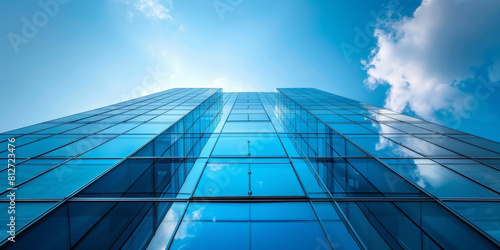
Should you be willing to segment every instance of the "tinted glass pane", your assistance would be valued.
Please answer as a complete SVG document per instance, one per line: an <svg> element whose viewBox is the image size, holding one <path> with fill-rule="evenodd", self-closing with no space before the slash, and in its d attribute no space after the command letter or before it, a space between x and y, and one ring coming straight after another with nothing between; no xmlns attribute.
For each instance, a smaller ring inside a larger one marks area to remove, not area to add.
<svg viewBox="0 0 500 250"><path fill-rule="evenodd" d="M210 163L206 166L195 192L195 196L247 196L249 189L249 176L248 174L249 168L248 164L216 164Z"/></svg>
<svg viewBox="0 0 500 250"><path fill-rule="evenodd" d="M293 170L291 165L287 164L251 164L251 188L253 196L301 196L305 194L302 189L295 173Z"/></svg>

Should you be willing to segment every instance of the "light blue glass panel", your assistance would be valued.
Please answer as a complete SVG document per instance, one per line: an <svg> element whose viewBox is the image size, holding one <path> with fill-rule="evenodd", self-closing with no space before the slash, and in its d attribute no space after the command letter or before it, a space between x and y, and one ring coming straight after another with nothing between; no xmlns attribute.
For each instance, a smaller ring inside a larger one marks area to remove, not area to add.
<svg viewBox="0 0 500 250"><path fill-rule="evenodd" d="M192 249L196 250L203 249L249 249L249 222L230 222L218 221L214 222L210 221L186 221L181 224L173 241L170 249Z"/></svg>
<svg viewBox="0 0 500 250"><path fill-rule="evenodd" d="M227 121L249 121L249 115L247 114L232 114L228 117Z"/></svg>
<svg viewBox="0 0 500 250"><path fill-rule="evenodd" d="M252 121L264 121L269 120L269 117L265 114L248 114L249 120Z"/></svg>
<svg viewBox="0 0 500 250"><path fill-rule="evenodd" d="M318 222L312 221L293 221L271 222L259 221L261 222L251 222L251 245L253 249L330 249L329 244Z"/></svg>
<svg viewBox="0 0 500 250"><path fill-rule="evenodd" d="M474 180L495 190L500 192L500 171L494 168L485 165L479 164L470 163L468 164L443 164L447 167Z"/></svg>
<svg viewBox="0 0 500 250"><path fill-rule="evenodd" d="M500 153L500 143L483 138L482 138L475 136L466 134L462 134L460 135L450 135L450 136L458 139L484 148Z"/></svg>
<svg viewBox="0 0 500 250"><path fill-rule="evenodd" d="M387 135L385 136L401 145L405 146L418 153L424 155L431 157L450 157L457 158L462 156L438 146L411 135L404 136L396 135Z"/></svg>
<svg viewBox="0 0 500 250"><path fill-rule="evenodd" d="M339 115L316 115L318 119L319 119L324 122L329 123L351 123L350 121L343 117Z"/></svg>
<svg viewBox="0 0 500 250"><path fill-rule="evenodd" d="M333 124L329 123L330 126L337 131L342 134L373 134L375 133L357 124Z"/></svg>
<svg viewBox="0 0 500 250"><path fill-rule="evenodd" d="M172 124L176 122L184 116L180 115L161 115L147 122L168 123L172 123Z"/></svg>
<svg viewBox="0 0 500 250"><path fill-rule="evenodd" d="M7 231L7 227L6 225L10 223L10 215L15 216L15 223L16 231L20 231L18 230L39 216L44 212L51 207L57 203L55 202L24 202L16 201L15 214L8 215L7 211L9 211L9 202L4 201L0 201L0 208L3 212L3 216L0 217L0 222L4 229L0 231L0 238L1 240L5 239L11 235Z"/></svg>
<svg viewBox="0 0 500 250"><path fill-rule="evenodd" d="M403 132L391 127L384 124L373 122L369 124L361 124L361 126L365 127L379 134L407 134Z"/></svg>
<svg viewBox="0 0 500 250"><path fill-rule="evenodd" d="M84 158L119 158L127 156L132 153L151 139L151 136L147 136L121 135L114 139L97 147L90 151L80 156Z"/></svg>
<svg viewBox="0 0 500 250"><path fill-rule="evenodd" d="M55 127L48 128L37 132L34 133L36 134L56 134L69 130L73 129L77 127L83 126L85 124L71 123L69 124L65 124L59 125Z"/></svg>
<svg viewBox="0 0 500 250"><path fill-rule="evenodd" d="M191 203L188 208L181 224L175 236L170 249L249 249L249 230L250 226L248 222L249 211L248 204L236 204L224 203L220 204L214 203Z"/></svg>
<svg viewBox="0 0 500 250"><path fill-rule="evenodd" d="M26 134L38 131L39 130L40 130L52 127L57 126L57 124L49 123L42 123L38 124L22 128L9 131L5 132L5 134Z"/></svg>
<svg viewBox="0 0 500 250"><path fill-rule="evenodd" d="M320 181L319 177L317 177L316 173L313 173L308 166L308 163L305 162L305 160L297 159L293 159L292 161L295 169L309 197L321 197L323 198L328 197L324 190L320 186Z"/></svg>
<svg viewBox="0 0 500 250"><path fill-rule="evenodd" d="M50 137L50 135L34 135L36 134L20 136L22 135L10 135L2 134L0 137L2 141L3 142L0 142L0 153L0 157L5 158L7 157L7 152L10 153L7 148L9 148L8 144L15 145L16 148L29 143L45 138ZM14 143L11 143L7 140L14 137L15 141ZM20 157L15 156L19 159ZM13 147L11 146L10 146L11 149Z"/></svg>
<svg viewBox="0 0 500 250"><path fill-rule="evenodd" d="M253 164L250 166L251 172L251 188L253 196L303 196L304 193L293 169L291 165L287 164Z"/></svg>
<svg viewBox="0 0 500 250"><path fill-rule="evenodd" d="M167 249L168 244L174 233L175 228L180 221L185 209L187 204L183 202L174 202L160 224L149 244L147 249Z"/></svg>
<svg viewBox="0 0 500 250"><path fill-rule="evenodd" d="M248 164L216 164L210 163L206 166L195 192L195 196L247 196L249 189L249 178L248 174L249 168Z"/></svg>
<svg viewBox="0 0 500 250"><path fill-rule="evenodd" d="M263 108L261 109L234 109L232 110L232 114L265 114L265 112Z"/></svg>
<svg viewBox="0 0 500 250"><path fill-rule="evenodd" d="M250 217L250 203L215 203L195 202L191 202L187 211L184 217L184 221L248 221Z"/></svg>
<svg viewBox="0 0 500 250"><path fill-rule="evenodd" d="M15 167L15 183L18 184L26 180L44 172L45 171L56 166L61 163L67 159L32 159L20 164ZM8 181L0 182L0 191L3 191L11 187ZM8 170L6 169L0 172L0 178L3 180L7 180L8 176Z"/></svg>
<svg viewBox="0 0 500 250"><path fill-rule="evenodd" d="M104 171L114 165L119 160L73 160L48 172L20 186L18 189L16 198L32 199L45 198L63 198L72 193L96 177Z"/></svg>
<svg viewBox="0 0 500 250"><path fill-rule="evenodd" d="M322 224L325 229L326 233L332 242L336 249L359 249L358 245L354 239L354 236L350 234L346 227L346 225L341 221L339 216L334 208L332 203L324 202L315 202L314 205L315 210L319 217L322 222Z"/></svg>
<svg viewBox="0 0 500 250"><path fill-rule="evenodd" d="M287 156L277 136L271 134L249 135L240 135L236 134L232 135L228 134L224 134L220 136L220 137L212 153L212 156Z"/></svg>
<svg viewBox="0 0 500 250"><path fill-rule="evenodd" d="M300 220L317 221L316 217L313 211L309 202L279 202L275 203L250 203L251 213L251 221L285 221Z"/></svg>
<svg viewBox="0 0 500 250"><path fill-rule="evenodd" d="M263 121L261 122L257 122L253 121L255 122L226 122L225 126L224 127L223 132L230 133L260 133L275 132L274 127L273 127L271 122L267 122Z"/></svg>
<svg viewBox="0 0 500 250"><path fill-rule="evenodd" d="M24 158L33 157L43 153L59 147L71 142L79 139L84 136L60 135L54 135L56 136L49 137L20 147L16 147L16 158Z"/></svg>
<svg viewBox="0 0 500 250"><path fill-rule="evenodd" d="M98 132L98 134L121 134L139 125L140 124L134 123L121 123L109 128L102 131Z"/></svg>
<svg viewBox="0 0 500 250"><path fill-rule="evenodd" d="M408 158L418 158L422 156L400 145L395 143L388 139L382 136L348 136L348 138L358 145L372 154L377 157L385 157Z"/></svg>
<svg viewBox="0 0 500 250"><path fill-rule="evenodd" d="M157 116L154 115L142 115L138 116L134 118L127 121L128 122L142 122L150 120L155 117Z"/></svg>
<svg viewBox="0 0 500 250"><path fill-rule="evenodd" d="M392 127L405 132L408 133L413 134L418 133L429 134L433 133L432 131L415 126L407 123L387 123L388 126Z"/></svg>
<svg viewBox="0 0 500 250"><path fill-rule="evenodd" d="M267 135L261 134L263 135L258 135L249 137L250 156L286 156L286 154L281 143L276 135Z"/></svg>
<svg viewBox="0 0 500 250"><path fill-rule="evenodd" d="M64 132L64 134L80 134L89 135L108 128L113 126L116 124L114 123L108 123L96 122L98 123L93 123L89 124Z"/></svg>
<svg viewBox="0 0 500 250"><path fill-rule="evenodd" d="M126 134L158 134L162 132L171 126L174 123L156 124L150 124L149 122L144 124L143 124L127 132Z"/></svg>
<svg viewBox="0 0 500 250"><path fill-rule="evenodd" d="M341 115L345 118L349 119L350 121L359 122L372 122L372 120L367 118L368 117L365 117L361 115L351 114L353 115L349 114L344 114L346 115Z"/></svg>
<svg viewBox="0 0 500 250"><path fill-rule="evenodd" d="M101 135L96 135L94 136L90 136L74 142L46 154L42 155L42 157L61 157L66 158L73 157L77 155L85 152L94 148L111 139L113 137L109 136Z"/></svg>
<svg viewBox="0 0 500 250"><path fill-rule="evenodd" d="M500 158L500 154L495 152L466 143L444 135L437 135L433 136L423 135L419 137L429 141L437 144L443 147L463 155L468 156L472 158L490 158L488 157Z"/></svg>
<svg viewBox="0 0 500 250"><path fill-rule="evenodd" d="M414 163L416 164L407 164L403 165L391 164L389 165L423 188L432 194L438 197L500 197L497 193L487 189L460 175L440 165L436 164Z"/></svg>

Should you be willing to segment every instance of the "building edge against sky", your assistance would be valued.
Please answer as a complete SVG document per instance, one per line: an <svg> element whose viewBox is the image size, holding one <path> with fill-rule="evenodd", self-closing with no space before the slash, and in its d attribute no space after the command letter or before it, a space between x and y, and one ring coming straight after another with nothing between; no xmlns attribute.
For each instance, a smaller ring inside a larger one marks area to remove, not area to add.
<svg viewBox="0 0 500 250"><path fill-rule="evenodd" d="M4 248L90 248L163 249L238 248L363 249L498 248L500 239L500 144L495 142L384 109L315 89L278 89L273 93L222 93L222 89L173 89L109 106L0 134L0 142L3 146L0 157L6 162L13 154L6 149L15 146L15 176L6 164L1 170L2 206L4 211L0 221L4 225L10 224L8 188L15 188L15 244L9 241L8 227L0 232Z"/></svg>

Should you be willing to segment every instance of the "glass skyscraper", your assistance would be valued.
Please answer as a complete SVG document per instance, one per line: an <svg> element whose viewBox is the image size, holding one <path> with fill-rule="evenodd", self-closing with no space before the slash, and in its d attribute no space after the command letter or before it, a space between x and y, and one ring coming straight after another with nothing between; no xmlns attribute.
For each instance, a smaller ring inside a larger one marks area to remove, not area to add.
<svg viewBox="0 0 500 250"><path fill-rule="evenodd" d="M4 163L0 176L1 198L2 248L13 249L335 249L498 249L500 245L500 144L452 129L315 89L296 88L267 93L222 93L222 89L174 89L0 134L0 155Z"/></svg>

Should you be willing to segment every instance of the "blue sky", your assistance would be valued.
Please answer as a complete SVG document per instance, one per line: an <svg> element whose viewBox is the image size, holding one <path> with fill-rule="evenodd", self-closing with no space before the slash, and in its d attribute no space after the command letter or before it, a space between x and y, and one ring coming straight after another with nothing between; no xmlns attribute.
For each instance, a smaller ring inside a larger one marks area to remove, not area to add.
<svg viewBox="0 0 500 250"><path fill-rule="evenodd" d="M58 1L52 0L30 1L21 0L0 2L0 13L2 17L0 47L0 96L5 106L0 111L1 119L0 132L95 108L175 87L222 87L228 91L271 91L279 87L313 87L379 106L383 106L488 138L500 141L500 83L500 3L493 0L474 1L470 0L413 1L393 0L371 1L283 1L217 0L213 1L119 0Z"/></svg>

